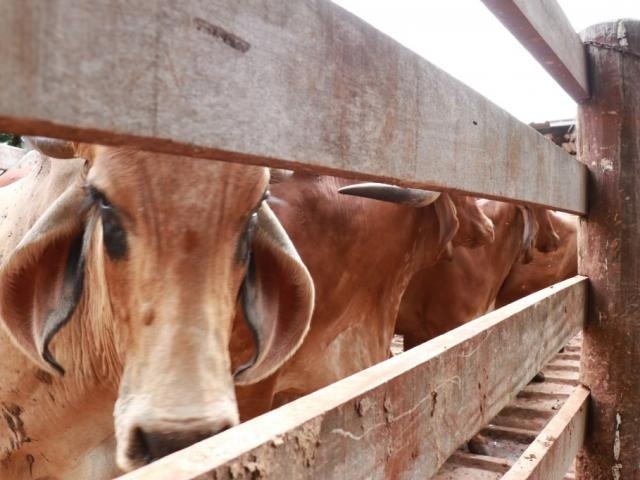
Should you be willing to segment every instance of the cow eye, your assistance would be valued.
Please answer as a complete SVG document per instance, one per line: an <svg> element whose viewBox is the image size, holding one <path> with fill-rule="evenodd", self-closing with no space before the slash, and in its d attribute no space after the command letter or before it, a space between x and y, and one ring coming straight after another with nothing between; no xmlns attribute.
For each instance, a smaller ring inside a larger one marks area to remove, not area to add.
<svg viewBox="0 0 640 480"><path fill-rule="evenodd" d="M127 236L116 208L109 202L104 193L93 186L89 186L89 195L92 201L98 208L99 213L101 217L103 230L103 242L108 255L114 260L122 259L126 257L128 249Z"/></svg>
<svg viewBox="0 0 640 480"><path fill-rule="evenodd" d="M103 241L108 255L114 260L125 259L128 249L127 236L116 210L109 204L101 204L100 208L103 230Z"/></svg>
<svg viewBox="0 0 640 480"><path fill-rule="evenodd" d="M251 243L255 234L256 229L257 225L257 213L253 212L249 217L246 223L245 229L240 239L237 252L237 256L239 261L243 263L247 261L251 247Z"/></svg>

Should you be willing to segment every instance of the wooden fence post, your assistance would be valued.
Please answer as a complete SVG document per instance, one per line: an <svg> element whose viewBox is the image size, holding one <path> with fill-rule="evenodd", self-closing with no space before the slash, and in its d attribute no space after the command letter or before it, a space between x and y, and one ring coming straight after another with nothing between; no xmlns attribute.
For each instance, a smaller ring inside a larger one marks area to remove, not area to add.
<svg viewBox="0 0 640 480"><path fill-rule="evenodd" d="M590 169L589 215L581 221L579 251L579 272L589 276L591 284L588 319L584 334L582 361L582 382L591 389L592 398L586 443L578 457L577 476L581 479L608 479L619 480L640 478L640 70L640 20L622 20L595 25L583 32L582 39L587 45L592 97L579 106L579 157Z"/></svg>

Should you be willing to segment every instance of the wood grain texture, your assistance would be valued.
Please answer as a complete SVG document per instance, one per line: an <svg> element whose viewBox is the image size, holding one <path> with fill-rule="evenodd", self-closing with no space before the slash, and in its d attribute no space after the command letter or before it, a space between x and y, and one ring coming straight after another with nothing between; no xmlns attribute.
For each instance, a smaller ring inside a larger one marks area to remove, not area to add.
<svg viewBox="0 0 640 480"><path fill-rule="evenodd" d="M219 480L231 478L350 479L426 478L433 475L462 442L469 438L509 403L543 365L582 328L588 281L583 277L574 277L504 307L415 348L309 395L122 477L121 480L164 479L179 480L213 478Z"/></svg>
<svg viewBox="0 0 640 480"><path fill-rule="evenodd" d="M584 333L581 380L591 391L590 426L585 443L576 465L577 478L608 478L619 480L640 478L640 404L638 395L640 391L640 307L640 261L638 254L640 237L640 20L621 20L592 26L581 34L588 46L593 97L581 105L578 112L579 129L578 156L589 168L591 175L589 217L580 223L578 271L589 276L591 285L588 321Z"/></svg>
<svg viewBox="0 0 640 480"><path fill-rule="evenodd" d="M490 471L498 473L505 473L509 470L513 463L512 461L506 459L484 455L479 455L463 452L456 452L449 459L453 464L481 470Z"/></svg>
<svg viewBox="0 0 640 480"><path fill-rule="evenodd" d="M574 158L485 98L341 8L325 0L281 2L214 0L147 0L133 3L123 0L70 0L66 1L5 0L0 18L0 40L3 46L3 67L0 71L0 130L114 144L125 142L145 149L369 179L422 188L453 189L491 198L509 198L582 214L586 213L586 170Z"/></svg>
<svg viewBox="0 0 640 480"><path fill-rule="evenodd" d="M502 480L559 480L564 478L585 437L589 391L582 386L578 386L575 391L542 431L502 478Z"/></svg>
<svg viewBox="0 0 640 480"><path fill-rule="evenodd" d="M586 64L585 47L556 0L483 0L483 2L505 26L538 61L569 95L578 102L589 97L589 88Z"/></svg>

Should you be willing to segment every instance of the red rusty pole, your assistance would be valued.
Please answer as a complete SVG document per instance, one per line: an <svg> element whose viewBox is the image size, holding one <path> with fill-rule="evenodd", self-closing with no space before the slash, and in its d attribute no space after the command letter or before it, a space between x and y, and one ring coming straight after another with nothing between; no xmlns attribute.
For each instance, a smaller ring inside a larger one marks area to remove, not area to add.
<svg viewBox="0 0 640 480"><path fill-rule="evenodd" d="M640 480L640 20L623 20L592 26L582 34L587 50L592 96L579 106L578 156L590 169L589 215L581 221L579 249L579 272L590 277L591 287L587 325L585 329L582 364L582 382L592 390L590 421L586 442L578 457L577 474L578 479Z"/></svg>

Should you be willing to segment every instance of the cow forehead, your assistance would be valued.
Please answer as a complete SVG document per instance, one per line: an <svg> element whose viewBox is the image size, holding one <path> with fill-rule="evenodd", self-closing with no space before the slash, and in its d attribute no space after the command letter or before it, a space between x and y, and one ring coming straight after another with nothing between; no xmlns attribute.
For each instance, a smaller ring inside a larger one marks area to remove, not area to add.
<svg viewBox="0 0 640 480"><path fill-rule="evenodd" d="M219 211L227 211L232 215L244 215L253 209L264 193L268 183L268 172L267 168L241 165L231 163L115 148L106 147L94 150L87 181L106 195L110 202L132 214L132 210L143 208L150 209L162 208L169 210L172 215L177 212L195 214L200 210L210 212L213 205Z"/></svg>

